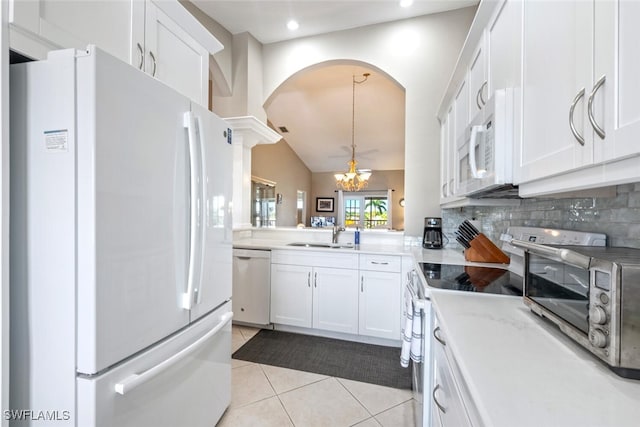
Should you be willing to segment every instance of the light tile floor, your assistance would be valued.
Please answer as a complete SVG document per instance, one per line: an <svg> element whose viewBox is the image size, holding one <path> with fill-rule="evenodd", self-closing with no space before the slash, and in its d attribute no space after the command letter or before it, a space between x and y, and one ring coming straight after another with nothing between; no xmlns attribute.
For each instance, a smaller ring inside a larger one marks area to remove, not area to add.
<svg viewBox="0 0 640 427"><path fill-rule="evenodd" d="M217 425L219 427L263 427L280 426L313 427L317 426L344 427L354 426L363 427L414 427L412 391L379 386L370 384L294 370L264 365L232 359L232 398L231 405ZM233 326L232 348L234 352L260 330L241 326Z"/></svg>

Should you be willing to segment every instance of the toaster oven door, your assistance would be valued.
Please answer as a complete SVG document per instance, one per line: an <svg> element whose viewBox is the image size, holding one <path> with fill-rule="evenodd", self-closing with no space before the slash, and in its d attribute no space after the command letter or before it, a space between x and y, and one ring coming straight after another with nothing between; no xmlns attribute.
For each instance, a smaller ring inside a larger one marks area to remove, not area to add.
<svg viewBox="0 0 640 427"><path fill-rule="evenodd" d="M526 261L524 295L550 312L581 331L586 337L589 332L588 316L589 312L589 301L590 277L589 269L572 265L557 259L534 253L528 252L525 257Z"/></svg>

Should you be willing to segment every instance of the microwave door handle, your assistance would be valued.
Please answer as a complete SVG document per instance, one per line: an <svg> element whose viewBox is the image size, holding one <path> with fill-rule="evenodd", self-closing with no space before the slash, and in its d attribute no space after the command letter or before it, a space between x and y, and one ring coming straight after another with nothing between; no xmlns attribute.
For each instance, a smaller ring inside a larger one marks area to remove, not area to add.
<svg viewBox="0 0 640 427"><path fill-rule="evenodd" d="M481 174L478 173L475 152L475 148L477 136L480 131L481 133L482 126L474 125L476 126L472 126L471 131L469 146L469 164L472 176L477 179L482 178Z"/></svg>
<svg viewBox="0 0 640 427"><path fill-rule="evenodd" d="M579 268L589 269L591 258L568 249L559 248L555 248L548 246L525 241L513 239L510 243L514 246L527 250L531 253L552 258Z"/></svg>

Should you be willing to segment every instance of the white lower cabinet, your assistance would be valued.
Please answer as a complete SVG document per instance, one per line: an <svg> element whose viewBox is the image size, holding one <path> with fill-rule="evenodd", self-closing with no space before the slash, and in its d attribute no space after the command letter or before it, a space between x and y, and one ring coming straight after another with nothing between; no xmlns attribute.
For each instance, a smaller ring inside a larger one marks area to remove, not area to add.
<svg viewBox="0 0 640 427"><path fill-rule="evenodd" d="M400 339L401 316L400 309L401 290L400 279L400 273L373 271L360 271L359 323L359 333L363 335L396 340Z"/></svg>
<svg viewBox="0 0 640 427"><path fill-rule="evenodd" d="M273 250L271 270L271 322L277 324L318 329L336 332L358 334L358 270L352 268L317 266L331 264L333 256L324 256L322 252L306 252L302 255ZM357 258L353 258L350 266L357 265ZM300 264L287 264L283 262L296 262Z"/></svg>
<svg viewBox="0 0 640 427"><path fill-rule="evenodd" d="M358 334L358 289L357 285L358 271L349 269L336 269L316 266L313 270L313 318L312 327L319 329L354 334Z"/></svg>
<svg viewBox="0 0 640 427"><path fill-rule="evenodd" d="M469 408L473 409L473 403L463 386L461 386L462 375L457 368L455 361L447 345L447 341L436 315L433 314L433 329L431 333L432 363L432 373L433 383L431 389L431 402L432 426L452 427L475 426L479 424L472 421L469 415Z"/></svg>
<svg viewBox="0 0 640 427"><path fill-rule="evenodd" d="M295 265L277 264L271 264L271 308L270 319L272 323L310 328L312 325L312 294L311 281L312 267Z"/></svg>
<svg viewBox="0 0 640 427"><path fill-rule="evenodd" d="M373 337L399 340L401 333L401 302L402 286L401 279L402 257L390 255L361 254L359 259L360 271L359 322L359 334Z"/></svg>
<svg viewBox="0 0 640 427"><path fill-rule="evenodd" d="M271 268L271 304L270 321L275 324L306 328L394 340L400 340L401 316L401 256L376 255L339 252L322 252L273 250Z"/></svg>

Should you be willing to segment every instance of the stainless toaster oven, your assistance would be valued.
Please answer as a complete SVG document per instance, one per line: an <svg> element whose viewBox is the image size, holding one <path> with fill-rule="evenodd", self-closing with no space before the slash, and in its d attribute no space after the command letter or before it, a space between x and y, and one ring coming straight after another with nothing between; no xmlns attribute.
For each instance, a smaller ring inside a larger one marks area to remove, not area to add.
<svg viewBox="0 0 640 427"><path fill-rule="evenodd" d="M524 302L532 311L556 324L563 332L602 360L618 375L628 378L640 379L640 249L616 247L560 246L545 245L513 239L512 244L525 250Z"/></svg>

